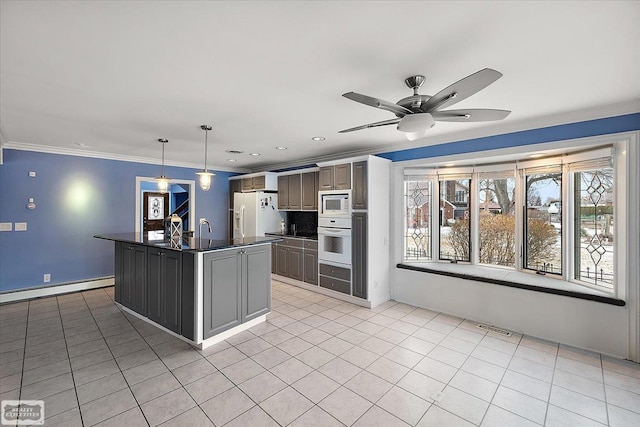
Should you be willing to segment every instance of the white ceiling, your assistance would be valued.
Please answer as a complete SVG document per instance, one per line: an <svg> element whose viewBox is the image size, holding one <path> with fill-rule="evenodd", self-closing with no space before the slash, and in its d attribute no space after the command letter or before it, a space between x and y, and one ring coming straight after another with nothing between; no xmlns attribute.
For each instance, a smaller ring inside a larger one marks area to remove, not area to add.
<svg viewBox="0 0 640 427"><path fill-rule="evenodd" d="M160 159L159 138L168 138L167 163L202 165L205 133L198 127L203 123L214 126L209 138L209 167L253 169L307 164L312 160L354 153L388 151L555 123L580 111L597 116L603 111L632 112L640 103L639 2L483 2L318 1L312 2L58 1L0 1L0 119L7 147L42 145L55 150L84 150L90 153ZM392 118L393 114L349 101L340 95L351 90L394 102L411 94L403 79L416 73L428 76L419 93L432 95L452 83L487 66L505 74L500 80L454 107L512 109L510 117L499 123L437 123L425 139L410 142L393 125L338 135L340 129ZM227 149L245 150L245 154L233 156L223 152ZM327 137L322 143L310 140L314 135ZM289 147L286 151L274 150L277 145ZM249 152L260 152L260 157L250 157Z"/></svg>

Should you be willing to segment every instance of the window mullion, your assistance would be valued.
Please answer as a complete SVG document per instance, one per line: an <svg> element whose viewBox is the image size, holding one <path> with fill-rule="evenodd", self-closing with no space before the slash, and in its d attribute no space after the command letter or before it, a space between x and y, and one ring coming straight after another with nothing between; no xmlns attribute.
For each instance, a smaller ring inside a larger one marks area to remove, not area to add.
<svg viewBox="0 0 640 427"><path fill-rule="evenodd" d="M573 274L573 259L574 253L572 233L573 229L573 215L574 211L573 200L569 192L573 186L568 182L570 180L568 172L569 168L566 164L562 167L561 190L561 195L562 215L561 219L562 241L562 258L561 263L563 281L571 281Z"/></svg>
<svg viewBox="0 0 640 427"><path fill-rule="evenodd" d="M475 265L479 263L479 196L478 173L474 173L472 176L469 195L471 199L469 209L469 219L471 228L470 233L470 262Z"/></svg>
<svg viewBox="0 0 640 427"><path fill-rule="evenodd" d="M518 271L523 271L524 258L524 209L526 209L525 184L525 180L523 170L518 170L516 176L515 203L516 208L515 212L516 234L515 247L517 252L516 257L515 269Z"/></svg>

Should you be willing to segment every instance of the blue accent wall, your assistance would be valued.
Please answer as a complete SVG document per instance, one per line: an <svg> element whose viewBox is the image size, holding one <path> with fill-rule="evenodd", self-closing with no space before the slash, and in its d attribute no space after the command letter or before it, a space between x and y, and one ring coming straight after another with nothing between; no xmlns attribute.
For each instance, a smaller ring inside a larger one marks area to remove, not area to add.
<svg viewBox="0 0 640 427"><path fill-rule="evenodd" d="M51 274L51 285L114 275L114 242L92 238L96 234L131 232L135 230L135 176L157 176L160 168L156 165L6 149L4 149L4 164L0 165L0 222L27 222L27 231L0 232L0 292L42 286L44 273ZM228 178L235 173L215 171L210 191L204 193L197 184L196 169L166 166L165 172L170 178L196 180L195 218L208 218L213 227L214 238L223 239L227 237L228 219ZM37 206L33 211L26 208L29 198L33 198ZM29 177L29 171L36 171L37 177Z"/></svg>
<svg viewBox="0 0 640 427"><path fill-rule="evenodd" d="M616 133L640 130L640 113L626 115L587 121L560 125L530 130L447 143L384 153L377 155L395 162L424 158L428 158L513 147L595 136Z"/></svg>

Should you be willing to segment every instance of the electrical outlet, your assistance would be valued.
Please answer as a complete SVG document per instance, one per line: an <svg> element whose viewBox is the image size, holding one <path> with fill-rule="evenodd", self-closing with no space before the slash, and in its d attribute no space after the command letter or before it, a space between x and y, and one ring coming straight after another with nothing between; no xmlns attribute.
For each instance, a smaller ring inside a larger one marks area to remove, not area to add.
<svg viewBox="0 0 640 427"><path fill-rule="evenodd" d="M7 223L0 223L0 231L11 231L13 230L13 226L11 222Z"/></svg>
<svg viewBox="0 0 640 427"><path fill-rule="evenodd" d="M37 175L35 171L30 171L29 173L29 177L36 177L36 175Z"/></svg>
<svg viewBox="0 0 640 427"><path fill-rule="evenodd" d="M26 231L27 229L27 223L25 222L16 222L15 225L15 231Z"/></svg>
<svg viewBox="0 0 640 427"><path fill-rule="evenodd" d="M49 283L51 280L51 275L49 274L44 274L44 283Z"/></svg>

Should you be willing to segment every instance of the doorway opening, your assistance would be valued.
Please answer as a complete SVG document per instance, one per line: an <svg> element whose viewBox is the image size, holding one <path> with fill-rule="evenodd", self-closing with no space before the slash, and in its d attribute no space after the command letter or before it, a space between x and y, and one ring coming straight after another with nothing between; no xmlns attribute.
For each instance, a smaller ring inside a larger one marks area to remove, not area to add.
<svg viewBox="0 0 640 427"><path fill-rule="evenodd" d="M150 177L136 177L136 214L135 233L143 232L150 240L160 240L164 238L164 220L169 216L176 214L182 219L184 231L193 233L195 220L195 180L188 180L172 179L166 193L161 193L154 178Z"/></svg>

